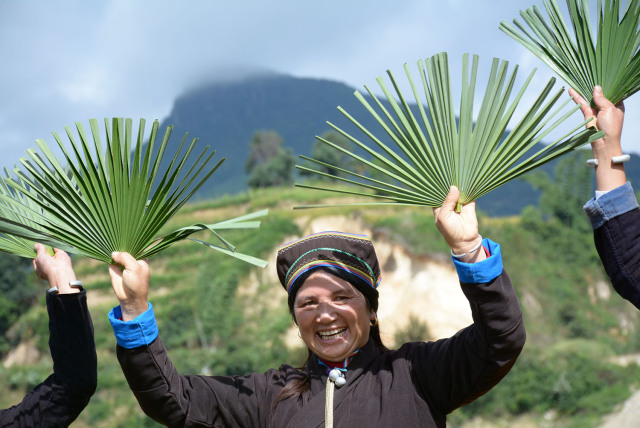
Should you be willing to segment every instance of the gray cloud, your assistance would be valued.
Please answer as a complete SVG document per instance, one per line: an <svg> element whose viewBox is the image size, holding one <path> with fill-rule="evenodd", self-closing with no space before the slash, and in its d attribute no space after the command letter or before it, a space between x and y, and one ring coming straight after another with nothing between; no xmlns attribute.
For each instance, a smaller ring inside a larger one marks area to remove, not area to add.
<svg viewBox="0 0 640 428"><path fill-rule="evenodd" d="M481 55L481 70L488 70L491 58L497 56L522 64L523 77L534 67L540 68L527 96L532 100L551 75L542 63L497 29L501 20L510 21L519 11L534 4L531 0L434 1L412 0L392 3L387 1L344 1L304 2L288 0L227 2L204 0L169 1L165 0L106 0L101 2L67 1L45 2L26 0L0 2L0 48L3 58L0 74L0 146L3 150L2 165L13 164L38 137L51 140L50 131L62 131L65 126L94 117L126 116L136 118L163 119L180 93L202 81L235 77L255 67L302 77L326 78L341 81L362 90L364 83L375 88L375 78L389 68L400 77L405 62L413 66L418 60L442 51L448 51L454 72L459 73L461 53L472 52ZM640 144L628 136L638 131L628 118L625 128L625 147L634 152L640 151ZM636 111L632 98L627 103L627 112Z"/></svg>

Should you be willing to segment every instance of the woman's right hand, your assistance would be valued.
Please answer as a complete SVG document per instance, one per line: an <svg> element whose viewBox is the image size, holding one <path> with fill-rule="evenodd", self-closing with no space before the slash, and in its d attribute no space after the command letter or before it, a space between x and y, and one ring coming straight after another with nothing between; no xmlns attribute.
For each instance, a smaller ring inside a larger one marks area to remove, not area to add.
<svg viewBox="0 0 640 428"><path fill-rule="evenodd" d="M463 205L460 213L456 212L455 210L460 194L459 189L455 186L451 186L448 194L441 207L434 207L433 210L436 227L441 233L454 254L466 254L457 260L467 263L473 263L484 260L487 257L485 251L476 251L482 243L482 238L478 232L478 222L475 207L475 201ZM473 253L468 253L472 248L476 248Z"/></svg>
<svg viewBox="0 0 640 428"><path fill-rule="evenodd" d="M114 292L120 303L123 321L128 321L133 319L144 312L148 309L148 301L147 301L149 285L150 271L147 260L137 260L127 252L112 252L112 258L116 264L109 265L109 272Z"/></svg>

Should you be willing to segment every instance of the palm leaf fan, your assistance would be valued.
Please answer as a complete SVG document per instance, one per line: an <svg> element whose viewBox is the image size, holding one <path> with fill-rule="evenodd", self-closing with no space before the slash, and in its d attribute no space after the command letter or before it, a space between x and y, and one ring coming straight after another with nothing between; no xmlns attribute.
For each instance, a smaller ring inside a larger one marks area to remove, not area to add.
<svg viewBox="0 0 640 428"><path fill-rule="evenodd" d="M534 69L512 101L508 100L514 90L517 67L509 74L507 61L494 59L477 119L473 119L474 97L479 58L465 54L463 58L462 88L459 119L455 114L447 56L444 52L417 63L427 105L422 104L417 87L408 67L404 67L416 104L412 106L401 92L397 81L391 72L387 72L398 101L380 76L377 81L386 98L387 106L366 86L371 102L357 90L354 94L384 130L383 135L376 136L342 108L338 108L364 135L368 144L329 122L331 127L350 140L365 153L360 155L321 138L317 138L361 164L354 171L365 169L368 173L354 172L307 157L300 157L325 168L329 166L340 173L331 174L304 166L296 166L301 170L336 180L356 189L333 188L302 184L296 186L362 196L369 196L381 200L370 204L388 204L441 206L452 184L460 189L459 205L473 201L509 181L604 134L593 129L584 129L585 122L579 123L559 140L545 146L537 145L575 111L579 105L562 112L570 98L559 106L555 106L564 89L551 93L555 80L551 79L533 104L512 127L511 131L506 131L534 73ZM363 205L362 202L342 205ZM399 150L395 152L390 142Z"/></svg>
<svg viewBox="0 0 640 428"><path fill-rule="evenodd" d="M640 0L629 0L623 11L620 0L598 0L597 32L593 30L589 12L588 0L566 0L573 33L569 29L555 0L546 0L544 4L548 15L548 23L538 7L534 6L519 13L530 30L515 18L512 26L504 22L500 23L500 29L527 48L550 67L559 76L576 90L585 100L589 100L593 106L593 88L597 85L602 86L604 95L613 103L617 104L640 90Z"/></svg>
<svg viewBox="0 0 640 428"><path fill-rule="evenodd" d="M220 235L219 230L257 228L261 223L255 219L267 214L266 210L213 224L198 224L176 230L162 236L158 236L162 228L217 169L225 158L212 165L208 165L215 153L206 146L199 154L195 153L197 138L186 144L186 133L167 168L162 165L173 126L168 126L158 145L158 120L153 124L147 144L144 144L145 119L141 119L135 142L132 137L134 131L131 119L113 118L109 127L109 120L105 119L106 146L104 150L98 122L94 119L90 120L91 135L86 133L82 123L76 123L77 136L69 127L65 128L70 144L69 149L57 133L52 133L66 161L66 169L43 140L35 140L42 154L32 149L27 150L28 157L19 160L23 170L17 166L13 171L17 178L9 178L5 181L12 189L21 193L42 210L31 210L33 224L17 223L6 218L0 219L0 232L39 241L81 255L110 263L112 251L126 251L138 259L150 257L198 231L209 230L217 240L215 244L194 240L224 253L256 265L265 266L265 261L235 251L235 247ZM27 204L21 204L19 209L28 209Z"/></svg>

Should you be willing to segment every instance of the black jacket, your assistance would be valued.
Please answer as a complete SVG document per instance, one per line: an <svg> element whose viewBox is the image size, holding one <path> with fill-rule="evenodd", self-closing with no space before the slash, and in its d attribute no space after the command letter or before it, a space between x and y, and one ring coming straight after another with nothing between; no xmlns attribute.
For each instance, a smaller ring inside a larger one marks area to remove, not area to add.
<svg viewBox="0 0 640 428"><path fill-rule="evenodd" d="M604 224L594 230L595 245L604 267L616 291L640 310L640 209L636 208L630 211L607 220Z"/></svg>
<svg viewBox="0 0 640 428"><path fill-rule="evenodd" d="M462 288L470 303L474 323L450 338L431 342L406 343L397 350L384 352L376 348L371 340L354 357L346 374L347 384L334 392L334 423L336 427L445 427L448 413L486 393L507 374L524 346L525 334L520 307L508 276L504 272L488 284L462 284ZM117 347L118 358L129 385L143 410L158 422L173 427L323 427L324 420L326 372L313 357L306 367L311 376L310 388L301 398L291 397L279 402L274 411L274 403L285 384L300 377L300 372L288 365L262 373L254 373L243 376L181 376L174 367L161 341L159 337L149 345L131 349Z"/></svg>
<svg viewBox="0 0 640 428"><path fill-rule="evenodd" d="M49 317L49 345L53 363L53 374L33 390L17 405L0 411L0 427L67 427L73 422L88 403L96 388L97 382L97 363L92 320L87 307L86 291L74 294L47 294L46 300Z"/></svg>

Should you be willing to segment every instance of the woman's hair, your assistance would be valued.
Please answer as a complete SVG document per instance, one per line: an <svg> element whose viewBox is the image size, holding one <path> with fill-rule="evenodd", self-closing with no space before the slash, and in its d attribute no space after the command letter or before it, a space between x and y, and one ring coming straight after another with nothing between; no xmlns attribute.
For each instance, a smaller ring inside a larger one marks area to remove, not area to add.
<svg viewBox="0 0 640 428"><path fill-rule="evenodd" d="M307 366L313 354L308 348L307 351L307 357L302 366L298 368L303 375L286 384L276 398L272 407L272 412L274 412L279 402L293 396L298 396L298 400L302 398L303 393L310 389L310 376L307 370ZM321 270L327 272L348 282L360 291L364 287L369 287L371 286L357 276L350 273L344 270L329 266L323 266L306 272L299 277L296 282L300 280L302 285L314 271ZM374 342L375 346L383 352L387 352L389 350L383 343L381 338L379 325L370 326L369 338ZM289 297L288 302L289 310L294 322L296 323L294 307L295 295L293 292ZM363 293L368 307L376 312L378 308L377 295L374 302Z"/></svg>

